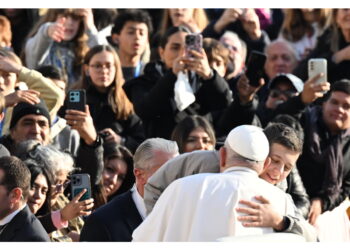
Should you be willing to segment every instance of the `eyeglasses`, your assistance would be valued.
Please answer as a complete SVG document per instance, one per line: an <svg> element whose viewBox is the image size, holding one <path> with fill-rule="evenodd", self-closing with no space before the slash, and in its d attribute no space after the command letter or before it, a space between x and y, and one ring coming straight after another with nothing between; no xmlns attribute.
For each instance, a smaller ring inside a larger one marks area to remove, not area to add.
<svg viewBox="0 0 350 250"><path fill-rule="evenodd" d="M224 47L232 51L237 52L238 52L238 48L236 46L225 43L223 43Z"/></svg>
<svg viewBox="0 0 350 250"><path fill-rule="evenodd" d="M103 64L96 63L98 64L94 64L88 65L92 68L97 71L100 71L105 68L109 70L110 70L115 67L114 66L114 65L109 63Z"/></svg>
<svg viewBox="0 0 350 250"><path fill-rule="evenodd" d="M52 187L53 191L58 192L59 192L63 189L64 191L70 183L71 182L70 180L66 180L63 184L56 184L52 185Z"/></svg>
<svg viewBox="0 0 350 250"><path fill-rule="evenodd" d="M292 90L287 90L283 91L278 89L274 89L270 90L270 96L274 98L276 98L282 95L286 96L288 98L292 98L290 97L296 96L297 92Z"/></svg>

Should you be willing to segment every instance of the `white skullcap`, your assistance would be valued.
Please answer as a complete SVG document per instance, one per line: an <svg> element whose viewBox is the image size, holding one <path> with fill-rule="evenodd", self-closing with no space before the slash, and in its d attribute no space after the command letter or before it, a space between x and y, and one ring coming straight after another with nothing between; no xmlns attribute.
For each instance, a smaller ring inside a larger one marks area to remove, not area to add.
<svg viewBox="0 0 350 250"><path fill-rule="evenodd" d="M233 129L229 134L226 139L226 143L230 146L231 149L240 155L248 159L255 161L264 161L267 157L269 153L269 142L262 129L258 127L251 125L242 125Z"/></svg>

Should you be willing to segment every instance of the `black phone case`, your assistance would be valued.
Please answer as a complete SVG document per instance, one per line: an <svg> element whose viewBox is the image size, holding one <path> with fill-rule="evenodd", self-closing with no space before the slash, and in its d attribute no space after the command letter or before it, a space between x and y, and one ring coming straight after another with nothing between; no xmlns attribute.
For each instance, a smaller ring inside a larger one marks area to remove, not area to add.
<svg viewBox="0 0 350 250"><path fill-rule="evenodd" d="M263 77L264 75L264 67L266 60L266 55L260 52L256 51L252 51L248 60L247 67L247 69L245 73L248 79L249 79L249 83L250 85L255 87L259 86L259 79Z"/></svg>
<svg viewBox="0 0 350 250"><path fill-rule="evenodd" d="M85 90L81 89L79 90L72 90L68 91L68 96L67 109L72 109L81 111L85 111L86 97L86 95Z"/></svg>

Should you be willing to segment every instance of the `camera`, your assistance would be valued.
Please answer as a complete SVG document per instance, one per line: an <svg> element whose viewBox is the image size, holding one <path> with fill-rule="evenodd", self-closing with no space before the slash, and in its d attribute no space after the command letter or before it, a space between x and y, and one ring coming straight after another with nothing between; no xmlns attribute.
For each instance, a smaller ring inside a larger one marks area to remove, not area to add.
<svg viewBox="0 0 350 250"><path fill-rule="evenodd" d="M80 92L78 91L71 91L69 94L69 101L72 102L80 102Z"/></svg>

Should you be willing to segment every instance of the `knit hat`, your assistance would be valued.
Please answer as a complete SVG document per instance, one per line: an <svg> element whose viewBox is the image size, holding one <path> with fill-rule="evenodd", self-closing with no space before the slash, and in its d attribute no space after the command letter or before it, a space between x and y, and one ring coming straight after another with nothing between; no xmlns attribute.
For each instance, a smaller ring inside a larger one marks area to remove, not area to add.
<svg viewBox="0 0 350 250"><path fill-rule="evenodd" d="M263 131L262 128L257 127L252 125L242 125L233 129L229 134L226 139L226 141L230 148L238 154L250 160L257 161L264 161L267 157L269 153L269 144L268 140Z"/></svg>
<svg viewBox="0 0 350 250"><path fill-rule="evenodd" d="M302 80L296 76L292 74L280 73L281 74L277 74L270 82L269 85L269 89L275 88L274 87L275 85L282 81L286 81L290 83L298 93L302 92L303 90L304 84Z"/></svg>
<svg viewBox="0 0 350 250"><path fill-rule="evenodd" d="M45 116L48 120L50 127L51 125L51 121L49 112L47 107L45 103L42 99L40 99L40 103L33 105L25 102L21 102L16 105L13 110L12 116L10 124L10 129L12 129L22 117L31 114L37 115L41 115Z"/></svg>

